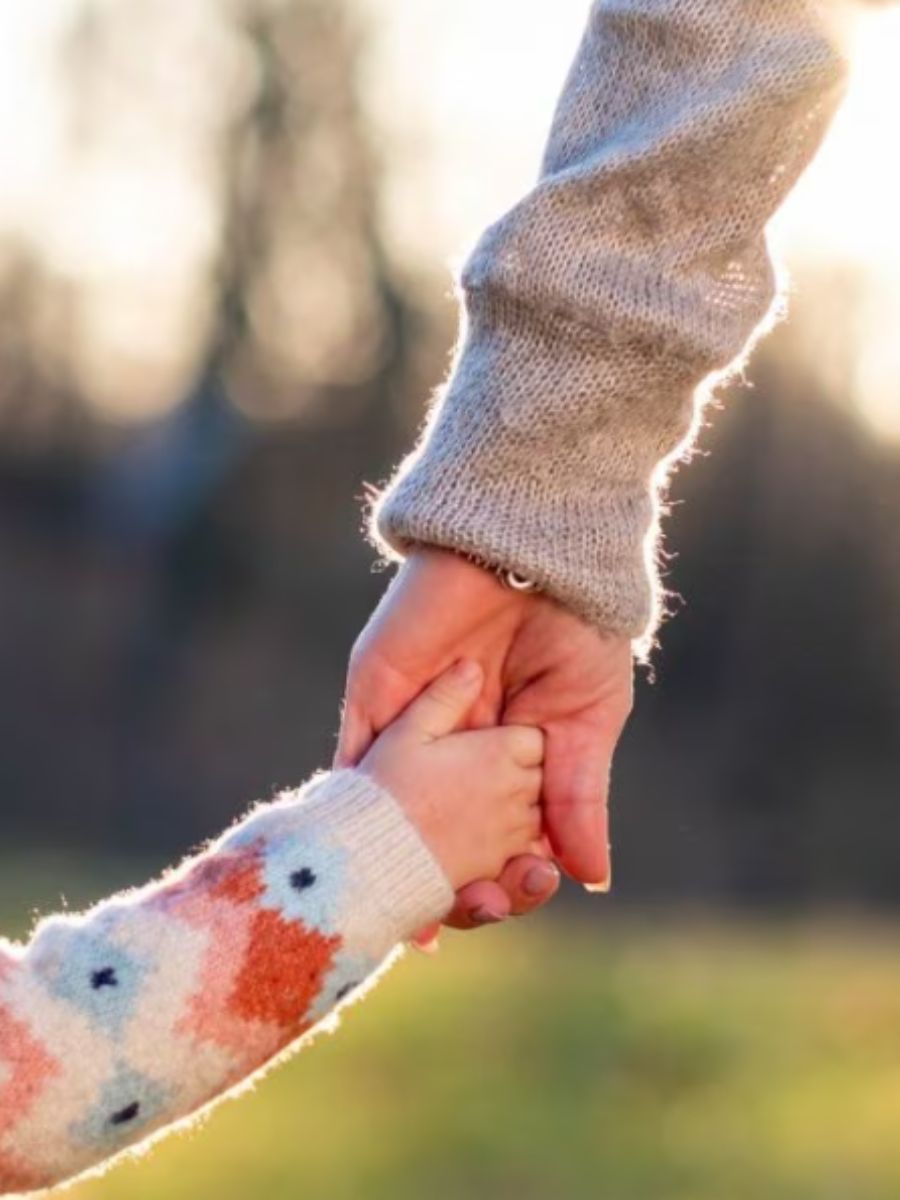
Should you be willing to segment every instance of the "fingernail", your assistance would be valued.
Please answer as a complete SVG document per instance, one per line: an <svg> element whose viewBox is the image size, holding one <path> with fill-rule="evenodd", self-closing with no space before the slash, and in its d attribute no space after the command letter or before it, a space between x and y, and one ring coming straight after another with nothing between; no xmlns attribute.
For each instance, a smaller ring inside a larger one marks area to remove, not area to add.
<svg viewBox="0 0 900 1200"><path fill-rule="evenodd" d="M585 884L584 887L586 891L592 894L607 894L611 891L612 883L612 863L609 848L607 851L607 873L603 879Z"/></svg>
<svg viewBox="0 0 900 1200"><path fill-rule="evenodd" d="M470 911L469 915L471 920L477 924L485 924L498 923L504 921L504 916L482 905Z"/></svg>
<svg viewBox="0 0 900 1200"><path fill-rule="evenodd" d="M529 870L522 881L522 890L528 896L535 897L543 895L554 888L559 881L560 875L559 871L554 864L544 863Z"/></svg>
<svg viewBox="0 0 900 1200"><path fill-rule="evenodd" d="M590 893L595 894L607 894L611 891L612 883L612 867L610 862L607 875L605 879L597 882L585 884L585 890Z"/></svg>

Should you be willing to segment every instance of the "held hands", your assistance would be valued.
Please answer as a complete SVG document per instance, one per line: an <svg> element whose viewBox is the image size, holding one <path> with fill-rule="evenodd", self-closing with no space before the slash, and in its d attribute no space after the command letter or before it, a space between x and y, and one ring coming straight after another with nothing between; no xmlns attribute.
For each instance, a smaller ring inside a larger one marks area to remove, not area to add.
<svg viewBox="0 0 900 1200"><path fill-rule="evenodd" d="M479 879L497 877L508 860L529 850L540 839L540 797L544 739L539 729L511 726L459 733L470 710L478 699L484 677L478 663L461 661L439 676L373 744L358 767L393 795L441 865L454 891Z"/></svg>
<svg viewBox="0 0 900 1200"><path fill-rule="evenodd" d="M474 729L513 723L543 729L546 738L542 793L543 828L558 863L576 880L603 890L610 880L607 798L611 760L632 703L632 654L628 638L601 634L544 596L506 590L491 573L451 553L435 549L416 550L404 563L356 644L351 658L337 766L357 765L373 741L424 688L461 657L479 663L484 677L481 695L468 714L467 725ZM514 856L497 877L490 876L460 889L449 923L464 928L531 910L553 896L559 881L551 863L534 854Z"/></svg>

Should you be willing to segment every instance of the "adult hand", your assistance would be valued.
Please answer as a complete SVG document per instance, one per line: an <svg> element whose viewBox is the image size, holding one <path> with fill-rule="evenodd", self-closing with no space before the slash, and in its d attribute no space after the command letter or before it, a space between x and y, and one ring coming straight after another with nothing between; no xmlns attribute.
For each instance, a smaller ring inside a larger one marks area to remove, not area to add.
<svg viewBox="0 0 900 1200"><path fill-rule="evenodd" d="M547 738L542 801L546 834L555 859L572 878L599 890L608 887L610 868L608 840L608 788L612 756L632 704L632 653L628 638L601 634L543 595L506 589L492 573L439 548L413 551L398 572L352 651L336 765L356 765L374 738L427 685L460 657L479 661L485 674L485 690L469 721L474 726L496 724L499 720L542 727ZM549 864L537 856L512 861L498 881L472 884L460 893L448 923L465 928L535 908L551 897L558 883Z"/></svg>

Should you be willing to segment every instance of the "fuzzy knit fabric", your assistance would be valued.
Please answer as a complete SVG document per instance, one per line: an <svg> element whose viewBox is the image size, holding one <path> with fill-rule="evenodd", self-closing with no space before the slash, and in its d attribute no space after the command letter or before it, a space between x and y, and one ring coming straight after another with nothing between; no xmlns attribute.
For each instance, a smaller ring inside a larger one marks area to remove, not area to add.
<svg viewBox="0 0 900 1200"><path fill-rule="evenodd" d="M668 466L691 444L707 382L735 362L772 312L777 283L766 242L765 227L812 156L842 95L846 67L822 10L808 0L598 0L559 103L538 183L521 202L484 233L462 272L463 329L452 373L432 412L420 442L374 510L374 537L384 554L401 557L417 544L439 545L533 578L546 592L601 629L648 640L662 614L664 598L657 571L660 500Z"/></svg>
<svg viewBox="0 0 900 1200"><path fill-rule="evenodd" d="M203 853L150 887L115 897L81 916L57 916L41 922L27 946L0 942L0 1194L41 1189L72 1178L210 1105L291 1047L388 961L401 941L449 911L453 894L443 873L395 801L362 773L339 772L256 810Z"/></svg>

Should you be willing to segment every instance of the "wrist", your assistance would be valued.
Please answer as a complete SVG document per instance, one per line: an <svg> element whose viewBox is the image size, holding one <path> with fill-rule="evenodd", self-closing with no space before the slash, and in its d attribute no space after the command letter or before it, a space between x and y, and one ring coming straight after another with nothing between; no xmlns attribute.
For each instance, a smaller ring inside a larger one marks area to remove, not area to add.
<svg viewBox="0 0 900 1200"><path fill-rule="evenodd" d="M451 548L434 548L443 553L449 553L493 576L504 589L514 592L525 593L537 592L538 588L536 581L530 576L497 562L493 562L477 554Z"/></svg>
<svg viewBox="0 0 900 1200"><path fill-rule="evenodd" d="M412 936L416 930L443 917L452 905L453 891L443 868L407 811L394 794L368 773L357 769L339 771L319 777L308 786L296 814L303 838L320 828L327 833L330 843L347 855L351 868L348 872L342 929L345 944L381 954ZM289 793L281 800L291 802L295 797Z"/></svg>
<svg viewBox="0 0 900 1200"><path fill-rule="evenodd" d="M538 585L531 577L503 563L481 555L452 547L413 542L408 548L400 571L408 574L426 571L432 579L432 586L445 587L465 598L467 604L506 607L522 607L528 597L539 593Z"/></svg>
<svg viewBox="0 0 900 1200"><path fill-rule="evenodd" d="M448 852L442 835L444 823L432 804L427 804L422 790L404 780L402 770L394 771L390 753L382 756L370 751L355 770L355 774L364 778L382 792L390 796L439 868L453 892L458 890L460 881L456 863Z"/></svg>

